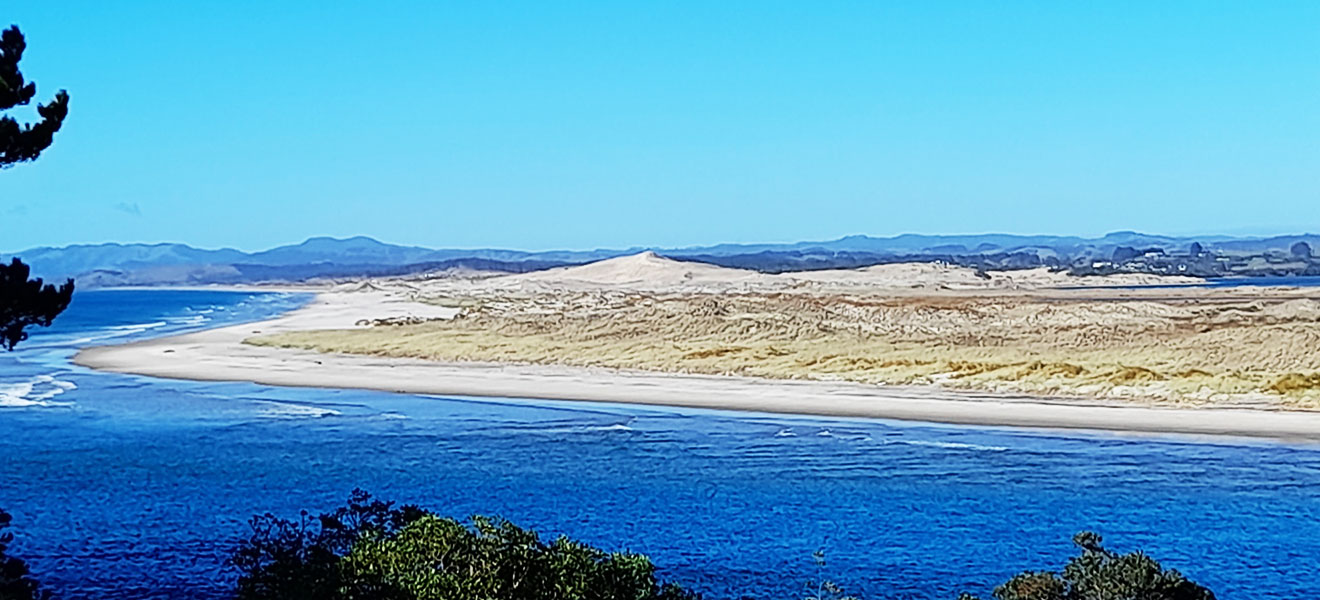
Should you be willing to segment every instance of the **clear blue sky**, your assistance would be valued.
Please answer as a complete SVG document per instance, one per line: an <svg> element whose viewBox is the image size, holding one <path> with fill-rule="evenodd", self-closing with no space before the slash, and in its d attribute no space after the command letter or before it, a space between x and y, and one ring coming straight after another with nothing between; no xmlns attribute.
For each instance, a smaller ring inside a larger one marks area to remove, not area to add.
<svg viewBox="0 0 1320 600"><path fill-rule="evenodd" d="M1120 229L1170 233L1320 231L1320 2L907 2L553 2L95 1L5 0L0 22L20 24L30 40L24 69L45 99L63 86L73 95L70 121L42 160L0 172L0 249L106 241L179 241L205 247L265 248L318 235L370 235L386 241L441 247L575 248L821 239L853 234L1008 232L1094 234Z"/></svg>

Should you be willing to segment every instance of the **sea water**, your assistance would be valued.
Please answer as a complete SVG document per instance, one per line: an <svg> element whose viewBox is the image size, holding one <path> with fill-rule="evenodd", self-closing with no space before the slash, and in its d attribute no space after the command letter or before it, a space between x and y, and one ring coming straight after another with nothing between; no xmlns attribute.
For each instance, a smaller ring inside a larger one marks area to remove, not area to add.
<svg viewBox="0 0 1320 600"><path fill-rule="evenodd" d="M81 292L53 329L39 330L15 353L0 355L0 506L15 515L15 553L29 559L35 574L62 598L225 598L235 579L223 562L247 533L246 519L264 511L286 516L332 509L356 487L453 516L494 513L551 535L564 534L602 547L646 553L660 566L662 575L715 598L800 599L807 579L823 576L866 598L953 598L960 590L986 594L991 586L1022 570L1058 568L1073 551L1068 538L1081 529L1096 530L1118 550L1142 549L1214 589L1221 598L1299 599L1313 595L1320 544L1320 448L1243 440L1142 437L787 416L593 403L427 397L364 391L278 388L244 383L200 383L94 372L69 364L76 348L264 318L304 303L306 295L160 290ZM823 571L810 558L818 549L827 553Z"/></svg>

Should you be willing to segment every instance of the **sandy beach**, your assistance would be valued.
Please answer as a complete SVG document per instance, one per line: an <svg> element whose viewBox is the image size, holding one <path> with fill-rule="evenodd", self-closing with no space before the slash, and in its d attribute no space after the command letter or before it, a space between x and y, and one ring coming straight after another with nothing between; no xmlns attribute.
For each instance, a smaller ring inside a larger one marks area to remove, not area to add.
<svg viewBox="0 0 1320 600"><path fill-rule="evenodd" d="M1141 433L1244 436L1299 440L1320 440L1320 412L1288 410L1284 403L1172 405L1099 395L1034 394L933 384L887 385L856 381L677 372L582 364L523 361L514 353L501 360L432 360L401 355L384 341L374 350L324 352L261 342L283 336L360 334L395 338L412 327L435 327L464 320L456 317L472 307L452 295L457 289L525 288L528 276L509 276L485 280L446 281L444 301L418 293L427 286L416 282L363 283L320 292L311 304L276 319L123 345L89 348L77 355L75 363L104 371L193 380L248 381L278 386L357 388L416 394L593 401L766 412L911 420L954 424L1104 430ZM690 277L668 282L641 274L640 280L663 283L670 293ZM535 286L548 285L544 276Z"/></svg>

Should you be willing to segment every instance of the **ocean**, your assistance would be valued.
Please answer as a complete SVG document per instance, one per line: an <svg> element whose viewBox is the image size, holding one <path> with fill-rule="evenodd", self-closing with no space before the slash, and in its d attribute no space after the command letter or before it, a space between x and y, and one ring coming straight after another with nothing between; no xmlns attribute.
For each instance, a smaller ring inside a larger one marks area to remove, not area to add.
<svg viewBox="0 0 1320 600"><path fill-rule="evenodd" d="M1070 536L1083 528L1098 531L1117 550L1141 549L1215 590L1222 599L1289 599L1312 597L1320 549L1320 447L1253 441L961 427L855 419L820 418L592 403L432 397L349 390L289 389L242 383L201 383L92 372L69 363L77 348L266 318L307 301L298 294L165 290L81 291L64 317L0 360L0 504L15 516L14 553L28 559L36 575L61 598L226 598L235 578L223 561L247 532L247 518L267 511L286 516L332 509L356 487L454 516L498 514L550 536L562 533L599 546L648 553L667 578L716 598L792 599L805 596L804 581L823 575L863 598L951 599L962 590L981 594L1019 570L1059 568L1072 551ZM826 552L827 564L819 573L810 554Z"/></svg>

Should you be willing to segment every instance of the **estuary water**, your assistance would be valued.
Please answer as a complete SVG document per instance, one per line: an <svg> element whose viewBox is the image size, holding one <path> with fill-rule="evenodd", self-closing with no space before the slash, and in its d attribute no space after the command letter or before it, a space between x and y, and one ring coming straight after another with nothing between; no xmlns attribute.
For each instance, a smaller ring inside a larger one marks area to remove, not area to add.
<svg viewBox="0 0 1320 600"><path fill-rule="evenodd" d="M15 516L15 553L28 559L39 578L61 598L225 598L234 580L223 561L247 531L246 518L265 511L295 517L300 509L329 510L357 487L448 515L497 514L550 535L561 533L611 549L629 549L650 555L666 577L716 598L803 598L805 580L819 575L810 554L823 548L828 558L823 574L863 598L952 599L960 590L986 594L992 585L1021 570L1057 568L1073 552L1069 539L1078 530L1095 529L1117 550L1142 549L1214 589L1222 599L1299 599L1313 595L1320 544L1320 448L1241 440L1168 438L1000 429L567 402L429 397L346 390L288 389L241 383L200 383L91 372L68 362L77 348L263 318L297 306L308 298L289 294L159 290L84 292L50 330L38 330L18 352L0 355L0 505Z"/></svg>

